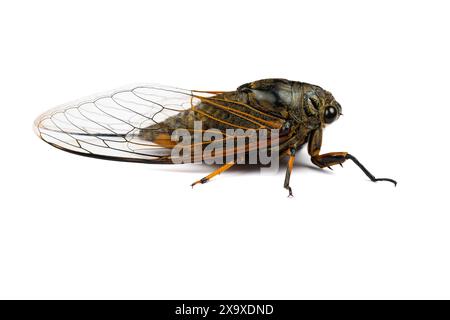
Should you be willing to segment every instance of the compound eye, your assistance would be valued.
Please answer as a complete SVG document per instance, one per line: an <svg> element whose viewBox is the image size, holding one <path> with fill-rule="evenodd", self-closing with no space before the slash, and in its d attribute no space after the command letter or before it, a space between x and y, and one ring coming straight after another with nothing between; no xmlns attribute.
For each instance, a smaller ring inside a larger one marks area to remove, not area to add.
<svg viewBox="0 0 450 320"><path fill-rule="evenodd" d="M333 106L329 106L325 108L324 118L325 122L325 123L329 124L336 120L338 113L337 109Z"/></svg>

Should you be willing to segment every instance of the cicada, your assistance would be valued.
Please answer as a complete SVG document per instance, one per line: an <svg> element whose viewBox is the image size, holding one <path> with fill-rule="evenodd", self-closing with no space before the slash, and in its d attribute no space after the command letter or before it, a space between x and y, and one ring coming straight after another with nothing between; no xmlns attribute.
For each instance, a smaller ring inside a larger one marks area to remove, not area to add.
<svg viewBox="0 0 450 320"><path fill-rule="evenodd" d="M193 162L220 163L221 167L191 185L206 183L215 176L238 164L245 163L256 153L263 151L277 157L285 156L289 158L284 183L291 197L290 179L296 153L305 144L313 164L321 168L330 168L351 159L372 181L388 181L396 184L396 180L385 178L376 178L352 155L347 152L320 153L324 128L338 119L342 114L342 109L331 93L316 85L282 79L264 79L244 84L232 91L212 91L190 90L158 85L137 85L94 96L50 110L37 118L35 122L35 131L42 140L57 148L80 155L109 160L167 164ZM249 130L256 136L264 132L265 140L250 139L248 135ZM243 136L241 144L227 144ZM184 134L181 144L180 131ZM254 163L261 163L259 156Z"/></svg>

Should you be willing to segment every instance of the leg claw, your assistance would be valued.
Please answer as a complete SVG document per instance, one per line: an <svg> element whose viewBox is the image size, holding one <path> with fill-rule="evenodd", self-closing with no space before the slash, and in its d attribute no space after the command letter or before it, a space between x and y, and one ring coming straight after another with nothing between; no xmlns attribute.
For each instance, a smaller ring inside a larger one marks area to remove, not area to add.
<svg viewBox="0 0 450 320"><path fill-rule="evenodd" d="M294 197L293 196L293 195L291 187L287 187L287 188L289 192L288 198Z"/></svg>
<svg viewBox="0 0 450 320"><path fill-rule="evenodd" d="M203 184L209 181L207 180L209 179L203 178L191 184L192 189L196 184Z"/></svg>

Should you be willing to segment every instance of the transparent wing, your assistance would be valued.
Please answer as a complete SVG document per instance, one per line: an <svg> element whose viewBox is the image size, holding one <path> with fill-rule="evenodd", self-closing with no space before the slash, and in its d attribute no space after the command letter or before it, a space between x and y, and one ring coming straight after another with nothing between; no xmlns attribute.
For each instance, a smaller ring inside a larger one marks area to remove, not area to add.
<svg viewBox="0 0 450 320"><path fill-rule="evenodd" d="M205 125L202 130L213 129L218 130L226 137L222 140L235 138L235 136L227 137L226 128L243 129L281 128L283 120L259 110L256 106L251 106L242 100L236 91L225 92L188 90L158 85L137 85L97 95L64 105L48 111L35 120L35 130L39 137L53 146L66 151L86 156L111 160L157 163L179 163L171 151L177 143L171 140L173 131L177 129L187 129L192 133L197 130L193 125L195 120L201 120ZM206 147L207 142L196 143L192 134L190 142L193 153L196 146ZM256 143L253 147L247 144L243 150L235 150L235 153L244 153L259 147ZM219 158L223 158L223 154L219 152L214 155Z"/></svg>
<svg viewBox="0 0 450 320"><path fill-rule="evenodd" d="M106 93L100 94L61 106L46 112L35 120L35 131L40 138L53 146L69 152L92 157L124 161L160 163L170 163L171 147L145 138L144 132L159 131L158 124L171 117L200 103L197 92L195 97L193 91L158 85L138 85ZM204 92L203 96L211 96Z"/></svg>

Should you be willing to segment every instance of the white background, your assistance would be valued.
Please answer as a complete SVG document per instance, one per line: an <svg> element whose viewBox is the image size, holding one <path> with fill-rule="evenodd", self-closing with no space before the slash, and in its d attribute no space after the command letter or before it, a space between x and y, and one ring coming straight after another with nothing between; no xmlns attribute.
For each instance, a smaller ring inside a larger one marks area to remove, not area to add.
<svg viewBox="0 0 450 320"><path fill-rule="evenodd" d="M157 1L78 1L68 2L43 0L2 2L0 12L1 155L0 160L0 298L268 298L450 298L450 227L448 187L449 56L449 9L445 1ZM46 109L83 96L137 82L154 82L187 88L229 91L246 82L269 77L280 77L317 84L332 92L343 107L344 116L325 130L323 152L350 151L376 175L396 178L400 184L395 188L389 183L372 183L351 162L332 171L314 169L305 151L298 157L291 182L296 197L290 200L282 187L285 166L275 175L261 175L258 170L233 169L205 185L191 189L189 184L212 170L206 166L162 166L112 162L80 157L56 150L38 139L31 130L34 118Z"/></svg>

